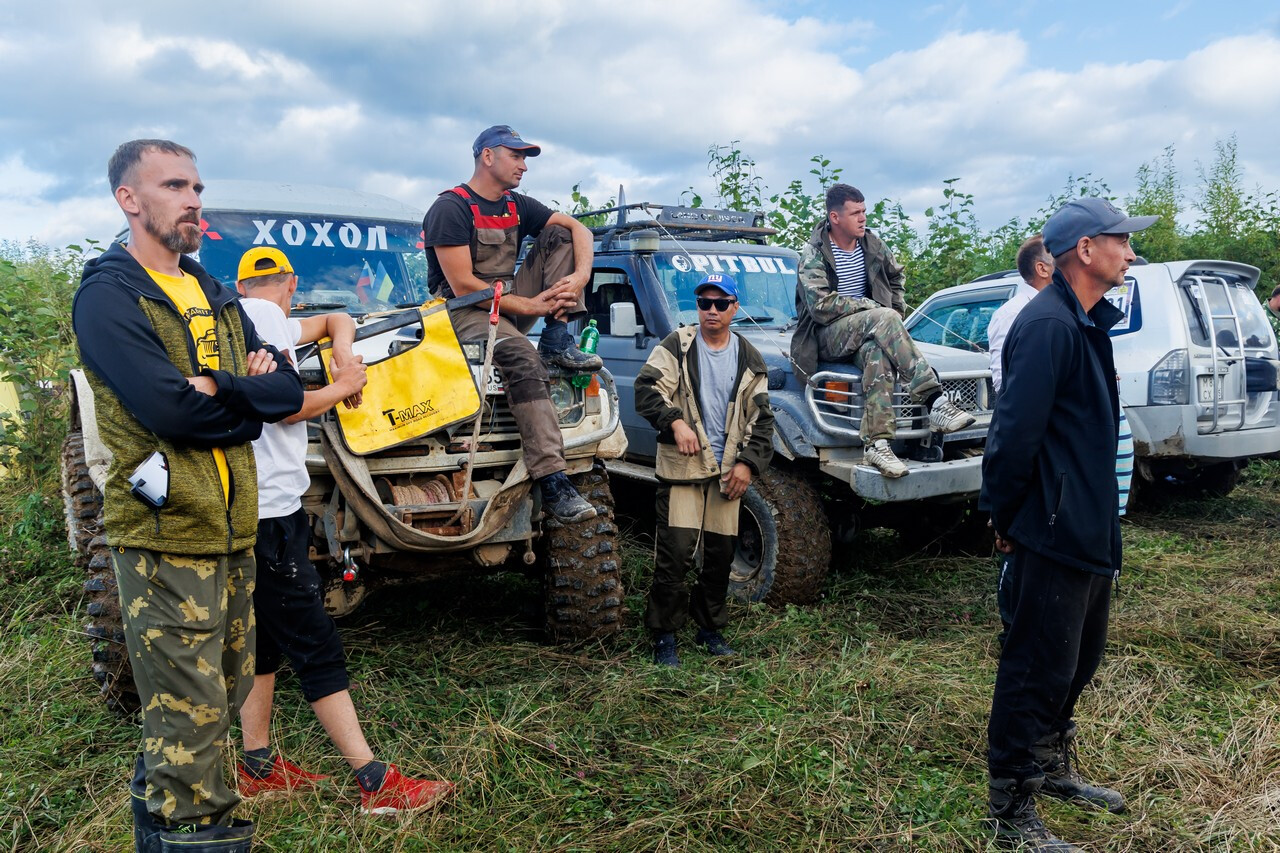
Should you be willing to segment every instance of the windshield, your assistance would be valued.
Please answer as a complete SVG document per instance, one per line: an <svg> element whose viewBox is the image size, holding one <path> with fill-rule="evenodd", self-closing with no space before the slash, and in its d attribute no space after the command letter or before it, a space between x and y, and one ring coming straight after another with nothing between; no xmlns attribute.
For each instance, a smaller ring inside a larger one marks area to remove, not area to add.
<svg viewBox="0 0 1280 853"><path fill-rule="evenodd" d="M777 249L775 255L735 253L732 245L725 245L707 253L660 252L654 254L654 266L671 313L678 323L689 325L698 323L694 288L707 273L720 272L730 274L738 284L740 308L734 320L739 324L749 323L769 327L782 327L794 318L797 277L797 260L795 254Z"/></svg>
<svg viewBox="0 0 1280 853"><path fill-rule="evenodd" d="M207 226L198 259L211 275L232 287L236 281L238 262L243 253L254 246L275 245L287 255L299 278L294 304L299 311L340 309L360 313L385 310L400 306L418 305L427 300L425 256L421 248L420 223L382 220L325 219L322 215L309 216L286 213L231 213L205 209L204 214Z"/></svg>
<svg viewBox="0 0 1280 853"><path fill-rule="evenodd" d="M915 341L974 351L986 351L988 347L987 329L994 312L1005 302L1004 296L986 293L969 297L974 301L958 302L929 306L924 310L912 315L906 329Z"/></svg>

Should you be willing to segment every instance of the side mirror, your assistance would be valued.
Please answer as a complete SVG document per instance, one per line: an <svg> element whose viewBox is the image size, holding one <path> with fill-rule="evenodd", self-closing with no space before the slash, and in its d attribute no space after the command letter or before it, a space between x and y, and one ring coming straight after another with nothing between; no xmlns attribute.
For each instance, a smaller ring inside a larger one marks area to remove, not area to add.
<svg viewBox="0 0 1280 853"><path fill-rule="evenodd" d="M610 335L617 337L633 337L644 332L643 324L638 323L636 316L636 307L634 303L626 302L618 302L610 305Z"/></svg>

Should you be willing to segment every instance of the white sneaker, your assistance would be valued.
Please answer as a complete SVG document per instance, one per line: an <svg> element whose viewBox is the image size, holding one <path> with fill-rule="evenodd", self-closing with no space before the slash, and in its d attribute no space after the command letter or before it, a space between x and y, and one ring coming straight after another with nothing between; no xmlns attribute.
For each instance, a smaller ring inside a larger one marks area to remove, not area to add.
<svg viewBox="0 0 1280 853"><path fill-rule="evenodd" d="M886 439L875 440L869 447L864 448L864 461L870 464L881 472L886 478L899 478L908 474L908 468L894 453Z"/></svg>
<svg viewBox="0 0 1280 853"><path fill-rule="evenodd" d="M936 400L929 413L929 425L931 430L938 433L947 434L952 433L969 426L975 422L975 417L961 409L949 398L943 395Z"/></svg>

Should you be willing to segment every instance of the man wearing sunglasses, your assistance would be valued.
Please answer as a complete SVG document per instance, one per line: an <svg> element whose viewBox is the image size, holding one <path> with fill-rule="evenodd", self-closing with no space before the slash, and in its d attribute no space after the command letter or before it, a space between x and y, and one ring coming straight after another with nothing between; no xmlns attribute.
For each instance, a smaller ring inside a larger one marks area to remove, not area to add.
<svg viewBox="0 0 1280 853"><path fill-rule="evenodd" d="M913 402L926 406L932 431L949 434L971 425L975 419L942 394L938 378L904 328L902 318L905 311L903 272L881 240L866 228L866 204L862 192L846 184L834 184L826 194L827 219L818 224L802 252L796 298L798 323L791 350L796 369L806 376L816 372L818 360L851 361L862 370L864 409L860 428L865 460L890 479L907 475L908 469L890 447L896 431L893 395L895 384L901 381Z"/></svg>
<svg viewBox="0 0 1280 853"><path fill-rule="evenodd" d="M738 308L737 283L729 274L709 274L695 287L699 325L677 328L656 347L635 380L635 409L658 430L656 470L659 483L656 503L655 568L644 621L653 636L654 663L678 668L676 635L690 615L699 627L694 641L715 656L734 655L721 633L728 620L725 603L737 532L740 499L772 457L773 418L768 399L766 369L762 356L748 341L729 329ZM703 547L702 567L691 591L685 576L695 567L699 541Z"/></svg>

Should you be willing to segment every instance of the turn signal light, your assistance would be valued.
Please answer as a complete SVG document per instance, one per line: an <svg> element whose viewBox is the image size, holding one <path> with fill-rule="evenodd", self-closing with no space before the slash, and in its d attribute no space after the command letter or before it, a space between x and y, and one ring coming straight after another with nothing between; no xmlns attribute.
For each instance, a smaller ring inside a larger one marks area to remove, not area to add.
<svg viewBox="0 0 1280 853"><path fill-rule="evenodd" d="M847 382L828 381L823 384L825 391L825 401L832 403L845 403L849 402L851 391L851 384Z"/></svg>

